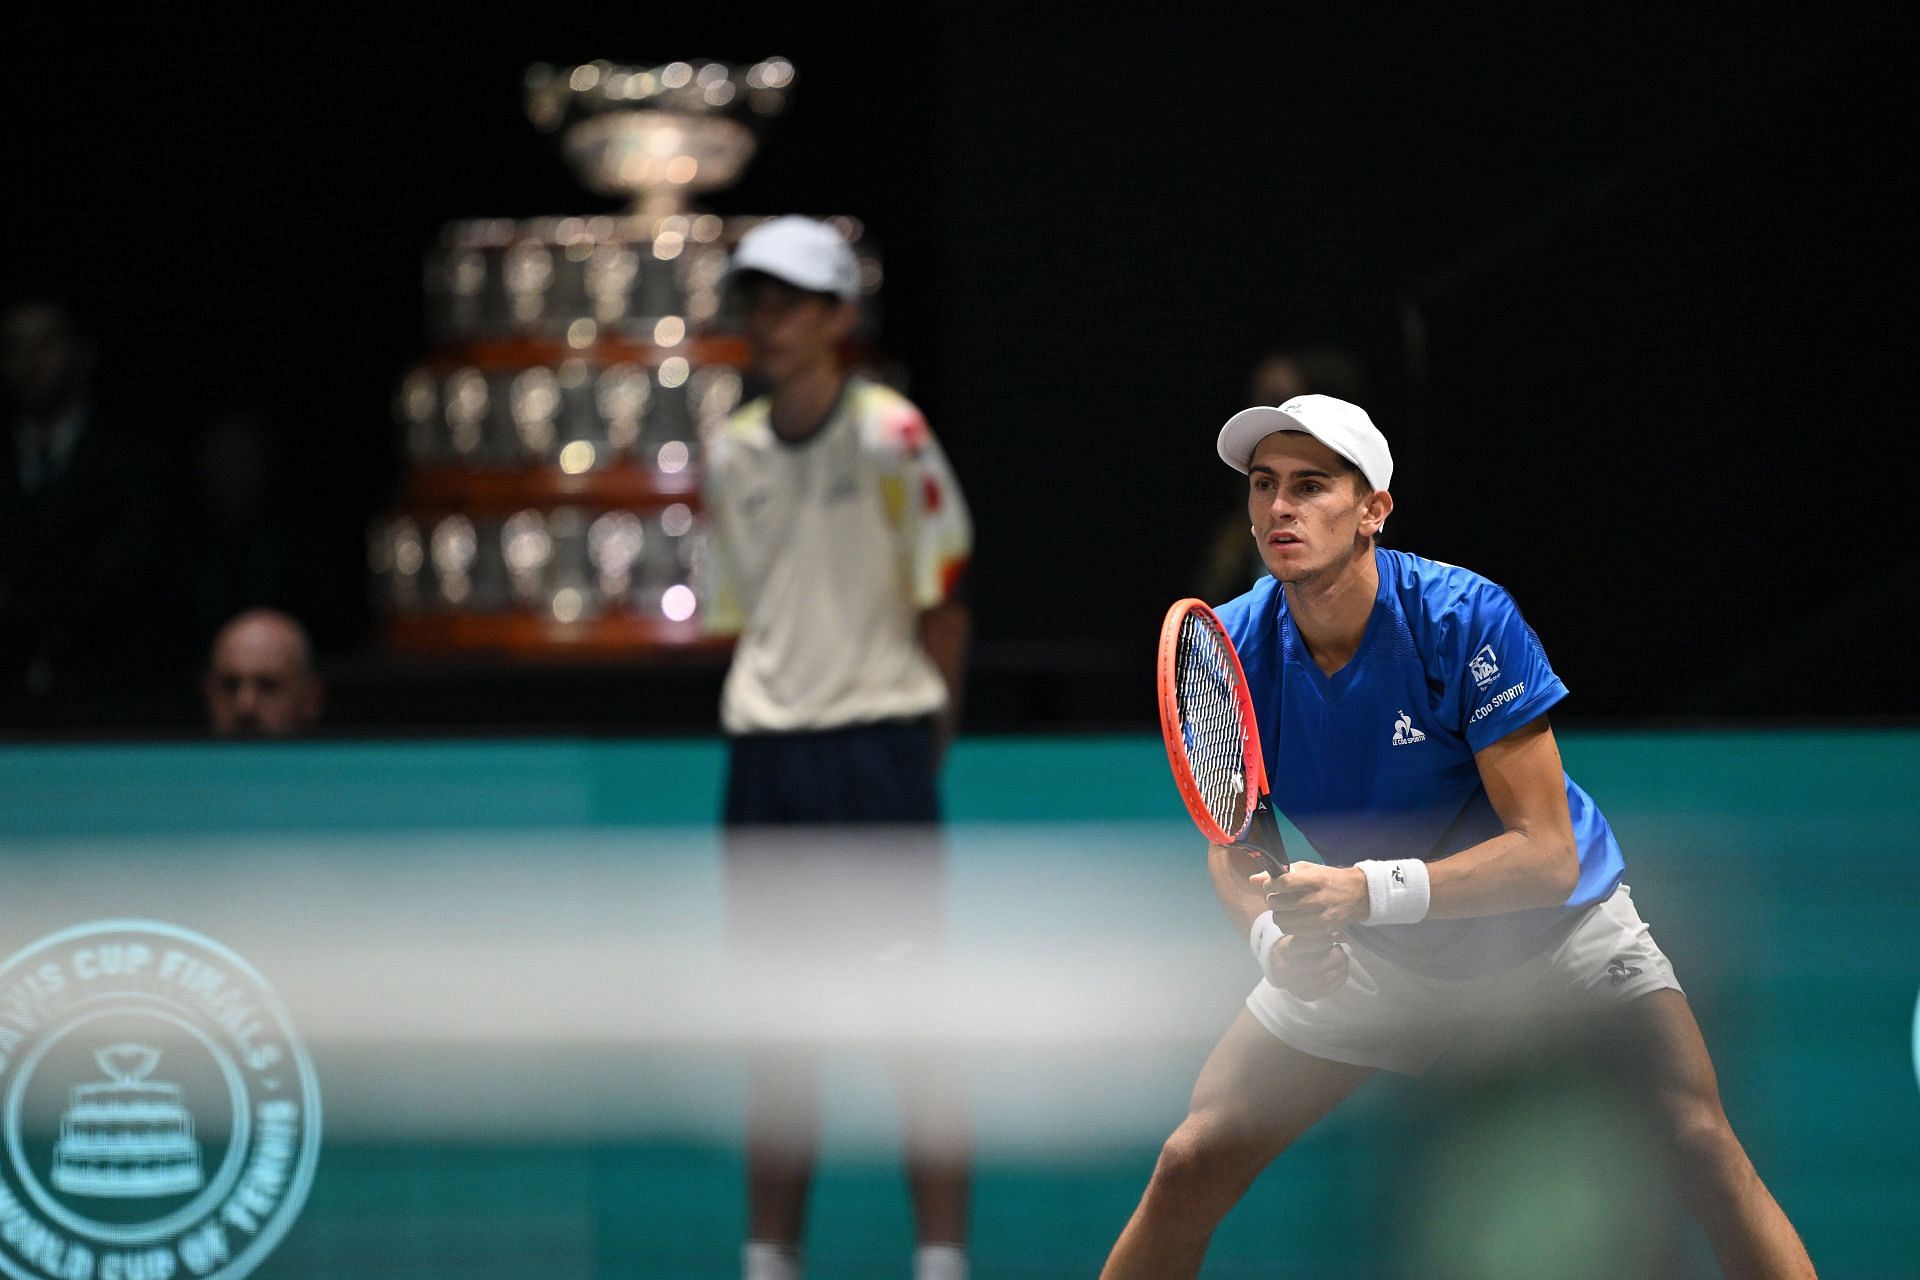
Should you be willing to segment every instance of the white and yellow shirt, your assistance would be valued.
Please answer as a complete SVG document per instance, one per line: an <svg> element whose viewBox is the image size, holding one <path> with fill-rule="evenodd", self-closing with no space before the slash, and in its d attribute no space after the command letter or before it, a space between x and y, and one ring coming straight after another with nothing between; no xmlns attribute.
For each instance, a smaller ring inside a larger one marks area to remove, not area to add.
<svg viewBox="0 0 1920 1280"><path fill-rule="evenodd" d="M814 730L936 713L948 702L945 683L919 643L919 613L949 598L971 554L972 527L960 488L918 408L889 388L852 375L826 424L802 443L784 442L773 433L766 397L740 408L709 450L703 491L711 529L699 571L707 629L741 636L722 693L722 725L730 734Z"/></svg>

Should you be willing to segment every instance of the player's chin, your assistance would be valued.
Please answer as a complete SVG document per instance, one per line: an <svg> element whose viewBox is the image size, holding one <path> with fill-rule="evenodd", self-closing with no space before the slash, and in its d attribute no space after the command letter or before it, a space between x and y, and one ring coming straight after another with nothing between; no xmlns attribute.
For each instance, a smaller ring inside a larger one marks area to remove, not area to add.
<svg viewBox="0 0 1920 1280"><path fill-rule="evenodd" d="M1308 569L1297 561L1290 558L1278 558L1263 554L1262 558L1269 575L1283 585L1302 581L1310 576Z"/></svg>

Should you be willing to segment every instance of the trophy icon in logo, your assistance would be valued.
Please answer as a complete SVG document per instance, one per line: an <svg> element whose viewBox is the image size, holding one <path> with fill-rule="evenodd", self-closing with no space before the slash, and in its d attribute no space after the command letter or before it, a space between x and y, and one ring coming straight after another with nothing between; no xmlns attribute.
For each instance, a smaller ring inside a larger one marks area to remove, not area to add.
<svg viewBox="0 0 1920 1280"><path fill-rule="evenodd" d="M55 1188L72 1194L107 1198L138 1198L190 1193L205 1184L191 1115L183 1105L180 1085L148 1079L160 1061L159 1049L127 1041L99 1048L93 1056L108 1080L77 1085L71 1092L70 1105L61 1117L61 1135L55 1145L51 1178Z"/></svg>

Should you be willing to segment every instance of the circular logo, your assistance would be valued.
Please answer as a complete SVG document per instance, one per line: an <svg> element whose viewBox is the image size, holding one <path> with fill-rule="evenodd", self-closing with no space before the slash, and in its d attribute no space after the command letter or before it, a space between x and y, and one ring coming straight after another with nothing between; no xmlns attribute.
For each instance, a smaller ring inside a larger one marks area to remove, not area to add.
<svg viewBox="0 0 1920 1280"><path fill-rule="evenodd" d="M235 1280L250 1273L285 1235L306 1199L319 1153L321 1108L312 1066L276 996L257 972L230 949L188 930L155 921L119 920L78 925L33 943L0 965L0 1273L15 1280L172 1280L173 1276Z"/></svg>

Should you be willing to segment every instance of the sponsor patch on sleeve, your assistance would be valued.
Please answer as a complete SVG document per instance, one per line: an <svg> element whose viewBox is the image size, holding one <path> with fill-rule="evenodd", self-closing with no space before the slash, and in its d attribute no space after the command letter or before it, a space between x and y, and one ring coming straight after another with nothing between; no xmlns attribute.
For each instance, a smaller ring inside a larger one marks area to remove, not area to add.
<svg viewBox="0 0 1920 1280"><path fill-rule="evenodd" d="M1486 703L1475 709L1470 718L1469 724L1478 723L1499 708L1514 701L1525 692L1526 683L1522 681L1496 694Z"/></svg>

